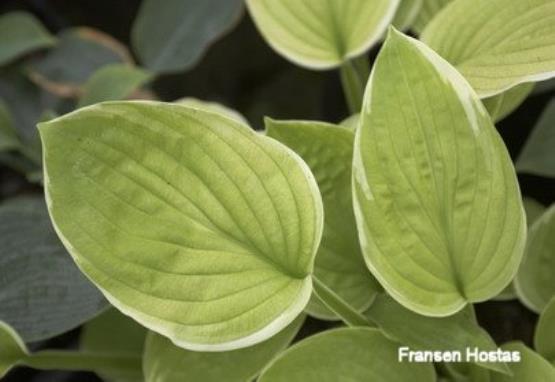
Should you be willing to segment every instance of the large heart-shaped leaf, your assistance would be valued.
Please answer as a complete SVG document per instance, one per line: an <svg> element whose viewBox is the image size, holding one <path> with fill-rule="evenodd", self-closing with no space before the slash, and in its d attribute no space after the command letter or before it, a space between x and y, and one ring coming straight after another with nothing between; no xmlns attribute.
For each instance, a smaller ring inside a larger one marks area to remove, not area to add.
<svg viewBox="0 0 555 382"><path fill-rule="evenodd" d="M322 241L316 258L314 274L349 304L360 312L368 308L380 287L365 266L358 241L355 219L352 208L351 173L354 133L349 129L321 122L303 121L278 121L266 119L267 134L285 144L296 152L305 160L315 176L323 199L325 215ZM336 319L336 316L317 300L313 298L306 309L310 314L322 319Z"/></svg>
<svg viewBox="0 0 555 382"><path fill-rule="evenodd" d="M555 100L553 100L547 106L526 142L516 162L517 171L547 177L555 177L555 157L553 154L553 148L555 145Z"/></svg>
<svg viewBox="0 0 555 382"><path fill-rule="evenodd" d="M57 237L52 227L43 197L25 197L8 201L0 205L0 319L12 325L27 342L42 340L60 334L76 327L93 317L106 307L106 301L98 291L79 271Z"/></svg>
<svg viewBox="0 0 555 382"><path fill-rule="evenodd" d="M21 56L34 50L53 46L57 40L50 34L32 14L17 11L4 14L0 18L0 34L2 37L2 43L0 47L0 65L3 65Z"/></svg>
<svg viewBox="0 0 555 382"><path fill-rule="evenodd" d="M343 61L362 54L381 38L386 28L393 19L400 0L247 0L248 9L259 30L268 43L279 53L296 64L314 69L325 69L339 66Z"/></svg>
<svg viewBox="0 0 555 382"><path fill-rule="evenodd" d="M555 269L555 205L553 205L530 227L525 255L515 279L515 286L517 294L521 301L529 308L538 313L542 311L553 296L555 296L555 283L553 277Z"/></svg>
<svg viewBox="0 0 555 382"><path fill-rule="evenodd" d="M421 42L392 30L379 55L365 93L365 101L356 135L353 167L355 212L361 244L366 261L373 274L393 297L408 308L424 315L443 316L455 313L467 303L486 300L498 294L513 278L523 253L526 231L525 219L516 177L510 158L485 109L469 85L455 69Z"/></svg>
<svg viewBox="0 0 555 382"><path fill-rule="evenodd" d="M194 350L228 350L248 346L265 340L289 324L304 308L311 294L311 273L323 226L322 203L316 183L306 164L292 151L275 140L256 133L247 126L221 115L175 104L123 101L103 103L85 108L40 126L45 156L45 184L50 212L58 232L79 266L103 291L112 304L145 326L168 337L180 346Z"/></svg>
<svg viewBox="0 0 555 382"><path fill-rule="evenodd" d="M371 307L366 313L371 320L376 323L387 336L402 344L418 350L447 351L459 351L464 354L467 348L477 348L483 351L497 351L497 346L485 330L476 323L473 310L470 306L450 317L426 317L413 312L403 307L390 297L384 294L380 294L376 298ZM508 372L507 364L500 362L478 362L481 366L504 373Z"/></svg>
<svg viewBox="0 0 555 382"><path fill-rule="evenodd" d="M0 379L13 367L20 363L23 359L27 357L28 353L27 349L23 341L15 331L8 325L0 320Z"/></svg>
<svg viewBox="0 0 555 382"><path fill-rule="evenodd" d="M178 71L190 68L198 61L212 43L237 23L243 9L241 0L165 0L161 2L156 0L143 0L132 30L132 40L133 46L144 66L157 73Z"/></svg>
<svg viewBox="0 0 555 382"><path fill-rule="evenodd" d="M547 305L541 314L536 327L534 337L534 347L541 355L555 365L555 297L553 297Z"/></svg>
<svg viewBox="0 0 555 382"><path fill-rule="evenodd" d="M231 382L243 382L252 381L267 364L292 341L304 321L305 316L301 315L294 320L290 325L268 340L250 347L224 352L195 352L178 348L167 339L153 332L148 334L143 362L146 382L218 382L222 381Z"/></svg>
<svg viewBox="0 0 555 382"><path fill-rule="evenodd" d="M435 381L435 374L432 364L426 363L398 362L398 344L386 338L379 330L371 328L342 328L326 331L308 338L294 345L275 359L260 377L259 382L287 382L292 381L315 382L355 381L396 382L420 382Z"/></svg>
<svg viewBox="0 0 555 382"><path fill-rule="evenodd" d="M481 97L489 97L509 89L518 84L545 80L555 76L555 0L463 0L452 2L430 22L421 35L423 41L458 69Z"/></svg>

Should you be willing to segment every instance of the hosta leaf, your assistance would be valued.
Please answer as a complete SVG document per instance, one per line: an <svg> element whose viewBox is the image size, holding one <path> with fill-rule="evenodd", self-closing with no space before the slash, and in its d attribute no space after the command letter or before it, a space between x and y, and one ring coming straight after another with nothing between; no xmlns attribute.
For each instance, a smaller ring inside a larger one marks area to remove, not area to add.
<svg viewBox="0 0 555 382"><path fill-rule="evenodd" d="M401 0L392 23L397 29L401 30L405 30L410 28L415 19L419 13L422 7L425 0Z"/></svg>
<svg viewBox="0 0 555 382"><path fill-rule="evenodd" d="M543 214L546 209L546 207L534 199L527 197L523 197L523 205L525 210L527 222L528 227L532 226L533 223Z"/></svg>
<svg viewBox="0 0 555 382"><path fill-rule="evenodd" d="M309 382L364 381L387 382L391 381L402 382L417 382L435 381L435 373L432 365L425 363L398 363L398 344L386 338L379 330L370 328L342 328L331 330L315 335L295 344L275 359L259 378L259 382L281 382L298 381Z"/></svg>
<svg viewBox="0 0 555 382"><path fill-rule="evenodd" d="M390 297L384 294L379 294L366 314L373 322L377 323L381 330L390 338L402 344L418 350L448 351L457 350L464 354L467 348L472 348L476 347L483 351L497 351L497 346L485 330L480 327L475 321L472 307L468 307L452 316L439 318L435 317L428 317L417 314L403 307ZM497 362L493 363L482 362L478 364L490 369L502 372L508 372L506 364Z"/></svg>
<svg viewBox="0 0 555 382"><path fill-rule="evenodd" d="M534 341L534 347L543 357L555 365L555 296L549 302L541 314L535 330Z"/></svg>
<svg viewBox="0 0 555 382"><path fill-rule="evenodd" d="M510 114L521 105L524 100L532 93L535 83L525 83L516 86L502 93L492 97L484 99L483 102L494 121L499 121L501 120Z"/></svg>
<svg viewBox="0 0 555 382"><path fill-rule="evenodd" d="M354 114L340 122L340 126L345 127L349 129L354 130L356 129L359 122L360 114L358 113Z"/></svg>
<svg viewBox="0 0 555 382"><path fill-rule="evenodd" d="M107 310L97 317L85 324L81 332L80 341L80 350L86 352L98 354L115 355L127 355L131 356L142 357L147 330L129 317L125 316L115 309L112 308ZM121 371L104 372L99 373L105 381L130 382L136 382L144 379L141 368L133 369L126 367L122 364Z"/></svg>
<svg viewBox="0 0 555 382"><path fill-rule="evenodd" d="M11 324L27 342L42 340L60 334L76 327L93 317L106 306L106 302L96 288L81 274L55 234L50 221L43 197L25 197L4 202L0 207L0 319Z"/></svg>
<svg viewBox="0 0 555 382"><path fill-rule="evenodd" d="M49 33L32 14L17 11L4 14L0 18L0 34L2 37L2 43L0 47L0 65L3 65L25 54L38 49L50 47L55 44L55 38L49 34Z"/></svg>
<svg viewBox="0 0 555 382"><path fill-rule="evenodd" d="M180 346L194 350L228 350L248 346L265 340L289 324L304 308L311 294L311 272L322 229L322 205L316 183L306 164L290 150L274 140L256 133L247 126L220 115L179 105L154 102L122 102L98 103L40 126L45 154L45 183L50 212L58 232L83 272L101 288L113 305L150 329L166 336Z"/></svg>
<svg viewBox="0 0 555 382"><path fill-rule="evenodd" d="M100 31L85 27L66 29L60 33L57 46L42 58L38 58L30 64L29 73L30 78L38 85L51 93L64 97L75 97L81 94L81 88L93 73L105 65L125 62L130 63L131 58L127 49L116 40Z"/></svg>
<svg viewBox="0 0 555 382"><path fill-rule="evenodd" d="M199 109L219 113L235 120L245 124L249 124L245 117L238 112L226 106L216 102L206 101L201 100L193 97L186 97L174 101L174 103Z"/></svg>
<svg viewBox="0 0 555 382"><path fill-rule="evenodd" d="M362 54L381 38L386 28L393 19L399 0L284 0L247 0L248 9L259 30L270 46L286 58L299 65L314 69L325 69L339 66L343 61Z"/></svg>
<svg viewBox="0 0 555 382"><path fill-rule="evenodd" d="M555 283L553 277L555 269L555 205L552 205L529 229L525 255L515 279L515 284L517 295L526 306L539 314L555 294Z"/></svg>
<svg viewBox="0 0 555 382"><path fill-rule="evenodd" d="M150 70L157 73L166 72L173 72L188 69L195 65L211 44L237 23L242 13L242 0L166 0L162 2L155 0L143 0L132 30L132 40L133 46L142 63Z"/></svg>
<svg viewBox="0 0 555 382"><path fill-rule="evenodd" d="M429 22L434 18L436 14L440 11L449 3L454 0L423 0L422 6L412 26L416 32L421 33Z"/></svg>
<svg viewBox="0 0 555 382"><path fill-rule="evenodd" d="M553 148L555 145L555 99L548 104L541 117L541 118L528 138L516 162L517 171L547 177L555 177L555 157L553 154Z"/></svg>
<svg viewBox="0 0 555 382"><path fill-rule="evenodd" d="M365 93L365 100L355 141L354 162L354 191L355 211L361 244L366 261L373 274L393 297L408 308L424 315L445 316L457 312L468 302L483 301L496 295L512 280L522 256L526 231L523 208L514 170L507 151L480 101L467 83L453 67L419 41L392 30L379 55Z"/></svg>
<svg viewBox="0 0 555 382"><path fill-rule="evenodd" d="M280 141L298 153L307 163L315 177L322 195L325 213L323 237L316 257L314 274L350 305L360 312L368 308L380 287L365 266L358 242L355 219L352 209L351 169L354 133L350 130L326 123L309 121L280 121L265 119L267 135ZM313 297L307 308L308 313L319 318L328 319L336 319L335 315Z"/></svg>
<svg viewBox="0 0 555 382"><path fill-rule="evenodd" d="M222 381L231 382L245 382L252 381L269 362L291 342L305 319L301 315L279 333L261 343L250 347L224 352L195 352L179 348L166 338L152 332L148 334L143 362L146 382L218 382Z"/></svg>
<svg viewBox="0 0 555 382"><path fill-rule="evenodd" d="M2 378L12 367L17 365L20 361L26 357L28 353L25 345L17 333L7 324L1 321L0 322L0 378Z"/></svg>
<svg viewBox="0 0 555 382"><path fill-rule="evenodd" d="M422 34L422 40L459 70L469 82L480 97L489 97L509 89L518 84L545 80L555 76L555 0L462 0L451 3L430 22Z"/></svg>
<svg viewBox="0 0 555 382"><path fill-rule="evenodd" d="M0 99L0 151L7 151L17 149L20 145L19 139L16 131L13 125L12 117L9 110L3 100Z"/></svg>
<svg viewBox="0 0 555 382"><path fill-rule="evenodd" d="M499 373L491 373L491 382L549 382L555 380L555 368L539 355L520 342L513 342L502 345L501 349L505 351L520 352L521 357L521 361L508 364L513 374L512 376L506 375Z"/></svg>
<svg viewBox="0 0 555 382"><path fill-rule="evenodd" d="M126 97L152 77L148 72L133 66L121 64L114 64L102 67L90 77L84 85L83 94L78 105L80 107L104 101L122 99Z"/></svg>

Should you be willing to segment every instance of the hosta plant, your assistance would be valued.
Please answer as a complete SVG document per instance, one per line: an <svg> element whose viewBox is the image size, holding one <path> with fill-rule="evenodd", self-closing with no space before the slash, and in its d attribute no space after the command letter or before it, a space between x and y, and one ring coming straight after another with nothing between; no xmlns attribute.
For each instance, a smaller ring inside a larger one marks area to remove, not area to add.
<svg viewBox="0 0 555 382"><path fill-rule="evenodd" d="M158 2L143 0L130 36L138 62L124 45L99 31L83 27L65 30L54 36L32 15L17 11L0 16L0 54L6 93L29 99L32 92L49 105L26 119L39 127L31 130L13 97L0 102L0 160L43 191L44 199L32 194L2 202L0 228L0 377L18 365L47 370L85 370L107 381L396 381L555 381L555 226L554 209L524 196L516 172L548 178L555 176L553 101L546 108L518 157L512 156L496 126L532 95L537 81L547 88L555 72L555 0L246 0L195 0ZM255 122L228 107L184 94L173 102L162 102L148 84L164 79L163 75L192 69L212 42L237 24L245 9L261 39L278 54L305 71L338 71L347 110L342 121L285 118L271 113ZM516 299L536 322L535 335L499 339L481 323L481 303ZM53 350L42 342L80 326L79 350Z"/></svg>

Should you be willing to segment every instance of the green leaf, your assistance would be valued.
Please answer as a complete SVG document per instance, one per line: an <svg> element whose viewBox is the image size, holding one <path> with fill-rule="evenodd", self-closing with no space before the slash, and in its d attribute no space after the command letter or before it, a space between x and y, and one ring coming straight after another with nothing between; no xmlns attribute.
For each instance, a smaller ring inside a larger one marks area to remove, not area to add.
<svg viewBox="0 0 555 382"><path fill-rule="evenodd" d="M413 23L420 12L425 1L426 0L401 0L392 23L396 28L403 31L409 29Z"/></svg>
<svg viewBox="0 0 555 382"><path fill-rule="evenodd" d="M23 341L13 329L9 325L4 322L0 321L0 379L13 367L19 364L27 356L28 352L26 347Z"/></svg>
<svg viewBox="0 0 555 382"><path fill-rule="evenodd" d="M484 99L483 102L491 117L495 122L500 121L517 109L532 92L535 85L534 83L523 83L525 84L518 85L498 95Z"/></svg>
<svg viewBox="0 0 555 382"><path fill-rule="evenodd" d="M166 0L162 2L155 0L143 0L132 30L132 45L144 66L156 73L181 71L192 68L201 58L210 45L234 26L242 14L242 0Z"/></svg>
<svg viewBox="0 0 555 382"><path fill-rule="evenodd" d="M80 341L80 349L85 352L100 354L126 355L142 357L147 330L138 324L130 318L125 316L115 309L109 309L86 324L85 324L81 332ZM116 371L108 374L105 372L100 374L103 379L107 381L128 382L135 382L143 379L142 369L138 368L134 370L122 368L123 373Z"/></svg>
<svg viewBox="0 0 555 382"><path fill-rule="evenodd" d="M416 350L451 351L456 350L464 354L467 348L477 348L483 351L497 351L497 346L486 331L475 322L474 314L470 306L452 316L439 318L435 317L428 317L417 314L403 307L390 297L384 294L379 294L367 312L368 317L377 324L387 337ZM502 372L508 372L508 366L502 362L481 362L480 366Z"/></svg>
<svg viewBox="0 0 555 382"><path fill-rule="evenodd" d="M45 184L50 213L59 234L82 271L100 287L113 305L148 328L168 337L179 346L198 351L229 350L249 346L267 339L289 324L305 307L310 297L313 264L323 228L322 205L316 183L306 164L293 152L278 142L255 132L247 126L217 114L174 104L123 101L96 104L39 126L45 154Z"/></svg>
<svg viewBox="0 0 555 382"><path fill-rule="evenodd" d="M423 4L412 26L413 29L420 34L424 29L427 25L435 16L440 11L449 3L454 0L423 0Z"/></svg>
<svg viewBox="0 0 555 382"><path fill-rule="evenodd" d="M280 141L298 153L308 165L315 177L322 195L325 215L323 237L316 257L314 274L357 311L362 312L368 308L376 294L381 288L365 266L358 241L355 219L352 208L351 169L354 133L350 130L322 122L308 121L278 121L266 118L265 122L267 135ZM331 312L316 299L312 298L307 308L309 314L322 319L337 319L336 315Z"/></svg>
<svg viewBox="0 0 555 382"><path fill-rule="evenodd" d="M555 380L555 368L544 359L532 350L527 347L523 344L519 342L513 342L502 345L501 350L516 352L520 352L521 357L521 361L508 364L514 376L511 376L498 373L491 373L491 382L550 382Z"/></svg>
<svg viewBox="0 0 555 382"><path fill-rule="evenodd" d="M552 205L529 229L525 255L515 278L515 286L518 297L526 306L537 313L540 313L555 294L555 284L553 281L553 275L555 271L555 205Z"/></svg>
<svg viewBox="0 0 555 382"><path fill-rule="evenodd" d="M8 151L18 149L20 146L20 142L16 131L13 125L12 117L8 108L4 101L0 99L0 151Z"/></svg>
<svg viewBox="0 0 555 382"><path fill-rule="evenodd" d="M0 205L0 296L0 319L11 324L27 342L42 340L63 333L80 325L93 317L106 306L106 302L96 288L80 273L56 236L52 227L43 198L29 196L7 201Z"/></svg>
<svg viewBox="0 0 555 382"><path fill-rule="evenodd" d="M247 119L237 111L217 102L205 101L192 97L184 97L173 102L181 105L222 114L239 122L248 125Z"/></svg>
<svg viewBox="0 0 555 382"><path fill-rule="evenodd" d="M553 147L555 147L555 100L552 100L545 109L534 129L528 138L516 162L517 171L547 177L555 177L555 157L553 154Z"/></svg>
<svg viewBox="0 0 555 382"><path fill-rule="evenodd" d="M555 296L549 302L541 314L535 330L534 341L534 346L538 353L555 365Z"/></svg>
<svg viewBox="0 0 555 382"><path fill-rule="evenodd" d="M294 345L276 358L261 375L258 382L287 382L292 381L315 382L355 381L396 382L417 382L435 381L435 373L432 364L426 363L398 363L398 344L387 339L379 330L371 328L340 328L326 331L310 337Z"/></svg>
<svg viewBox="0 0 555 382"><path fill-rule="evenodd" d="M528 228L532 225L538 218L542 216L546 209L546 207L534 199L527 197L523 197L523 205L525 210L527 221Z"/></svg>
<svg viewBox="0 0 555 382"><path fill-rule="evenodd" d="M346 118L342 121L340 122L340 126L345 127L354 131L357 127L359 122L360 114L358 113L350 116Z"/></svg>
<svg viewBox="0 0 555 382"><path fill-rule="evenodd" d="M148 335L143 362L146 382L195 382L199 381L206 382L243 382L252 381L269 362L280 352L284 350L293 339L302 325L305 316L300 315L292 323L280 332L263 342L247 348L224 352L194 352L177 347L168 339L153 332Z"/></svg>
<svg viewBox="0 0 555 382"><path fill-rule="evenodd" d="M125 62L130 64L132 60L126 48L116 40L100 31L85 27L65 29L59 35L58 45L44 56L33 61L29 66L29 77L40 87L52 93L62 97L76 97L81 95L82 87L93 73L105 65Z"/></svg>
<svg viewBox="0 0 555 382"><path fill-rule="evenodd" d="M298 65L313 69L325 69L337 67L343 62L365 52L381 38L386 28L393 19L400 0L352 0L348 1L300 0L247 0L247 6L255 24L268 44L281 55Z"/></svg>
<svg viewBox="0 0 555 382"><path fill-rule="evenodd" d="M469 302L484 301L498 294L512 280L521 259L525 242L526 228L520 193L511 160L484 107L468 84L453 67L422 43L392 30L377 59L366 92L360 123L356 134L353 167L355 212L362 249L367 265L389 294L406 307L423 315L444 316L457 312Z"/></svg>
<svg viewBox="0 0 555 382"><path fill-rule="evenodd" d="M25 12L17 11L4 14L0 18L0 34L2 37L2 43L0 47L0 65L3 65L32 51L53 46L57 40L50 34L32 14Z"/></svg>
<svg viewBox="0 0 555 382"><path fill-rule="evenodd" d="M481 98L490 97L522 83L546 80L555 76L555 2L551 0L531 0L527 1L517 0L465 0L452 2L428 24L421 37L424 42L457 68L469 82Z"/></svg>
<svg viewBox="0 0 555 382"><path fill-rule="evenodd" d="M102 67L92 75L84 85L83 94L77 107L81 107L104 101L113 100L117 100L125 98L151 78L151 74L139 68L123 64L113 64Z"/></svg>

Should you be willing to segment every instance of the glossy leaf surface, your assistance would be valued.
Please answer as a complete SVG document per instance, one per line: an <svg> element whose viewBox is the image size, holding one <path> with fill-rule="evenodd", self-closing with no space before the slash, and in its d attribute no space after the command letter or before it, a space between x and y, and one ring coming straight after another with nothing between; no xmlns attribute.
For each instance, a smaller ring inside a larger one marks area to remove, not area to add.
<svg viewBox="0 0 555 382"><path fill-rule="evenodd" d="M42 340L65 332L78 326L96 315L106 306L106 302L100 293L79 271L57 237L51 224L44 201L42 197L26 197L7 201L0 205L0 320L7 322L14 327L26 342Z"/></svg>
<svg viewBox="0 0 555 382"><path fill-rule="evenodd" d="M316 183L306 164L292 151L273 139L257 134L247 126L220 115L179 105L156 102L110 102L90 106L40 126L45 156L45 183L50 212L58 232L80 268L101 288L112 304L148 328L166 336L180 346L194 350L229 350L249 346L267 339L289 324L304 308L311 294L311 276L315 254L320 240L323 222L321 200Z"/></svg>
<svg viewBox="0 0 555 382"><path fill-rule="evenodd" d="M343 328L330 330L310 337L294 345L275 359L260 377L259 382L287 382L292 381L315 382L356 381L395 382L420 382L435 381L435 373L432 365L425 363L399 363L397 354L398 350L398 344L386 338L379 330L370 328Z"/></svg>
<svg viewBox="0 0 555 382"><path fill-rule="evenodd" d="M162 2L155 0L146 0L142 2L132 30L132 44L143 65L150 70L157 73L179 71L188 69L198 62L210 45L232 27L237 22L242 12L242 0L166 0Z"/></svg>
<svg viewBox="0 0 555 382"><path fill-rule="evenodd" d="M144 358L145 382L218 382L222 381L231 382L245 382L252 381L269 362L290 343L298 331L304 320L304 316L299 316L288 326L280 332L267 340L251 347L224 352L195 352L178 348L167 339L153 332L149 333L147 340Z"/></svg>
<svg viewBox="0 0 555 382"><path fill-rule="evenodd" d="M265 40L280 54L296 64L313 69L323 69L337 67L345 60L362 54L381 38L386 28L392 20L399 4L399 0L277 0L247 0L247 5L251 16Z"/></svg>
<svg viewBox="0 0 555 382"><path fill-rule="evenodd" d="M354 134L351 130L327 123L306 121L279 121L266 119L267 135L278 140L294 150L305 160L315 177L322 195L324 206L324 230L321 244L316 257L314 274L350 305L360 312L368 308L376 294L381 288L365 266L358 242L355 219L352 208L351 169ZM306 309L310 314L323 319L336 319L335 315L322 305L318 300L313 298Z"/></svg>
<svg viewBox="0 0 555 382"><path fill-rule="evenodd" d="M515 279L515 284L517 295L526 306L539 314L555 294L555 283L553 280L553 275L555 271L555 205L552 205L530 228L527 242L525 255Z"/></svg>
<svg viewBox="0 0 555 382"><path fill-rule="evenodd" d="M481 98L495 95L522 83L546 80L555 76L555 0L462 0L451 3L428 24L421 37L423 41L458 69L469 82Z"/></svg>
<svg viewBox="0 0 555 382"><path fill-rule="evenodd" d="M353 166L355 213L361 244L367 265L389 294L406 307L421 314L433 316L446 316L459 311L466 303L486 300L498 294L513 278L523 253L526 229L520 193L511 160L484 107L468 84L453 67L423 44L392 30L378 57L366 91L364 104L356 137Z"/></svg>

